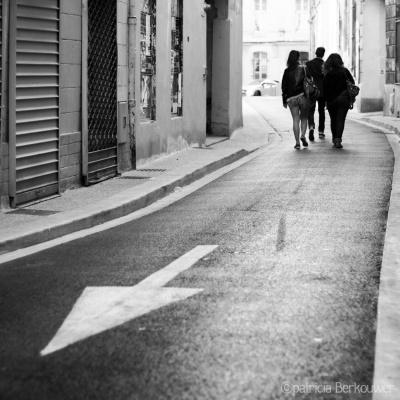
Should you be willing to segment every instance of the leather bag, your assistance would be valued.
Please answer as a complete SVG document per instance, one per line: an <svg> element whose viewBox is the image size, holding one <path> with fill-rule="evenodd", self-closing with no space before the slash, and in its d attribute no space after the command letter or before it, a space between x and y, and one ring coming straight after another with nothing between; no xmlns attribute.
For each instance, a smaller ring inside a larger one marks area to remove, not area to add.
<svg viewBox="0 0 400 400"><path fill-rule="evenodd" d="M346 71L343 71L346 80L347 90L350 100L350 105L349 109L353 109L353 105L355 101L356 96L359 94L360 90L360 88L351 82L348 78L345 72Z"/></svg>
<svg viewBox="0 0 400 400"><path fill-rule="evenodd" d="M303 87L304 93L309 101L314 101L320 96L320 92L318 88L315 84L312 77L310 78L307 77L307 70L305 66L303 66L305 75L304 78L303 83Z"/></svg>

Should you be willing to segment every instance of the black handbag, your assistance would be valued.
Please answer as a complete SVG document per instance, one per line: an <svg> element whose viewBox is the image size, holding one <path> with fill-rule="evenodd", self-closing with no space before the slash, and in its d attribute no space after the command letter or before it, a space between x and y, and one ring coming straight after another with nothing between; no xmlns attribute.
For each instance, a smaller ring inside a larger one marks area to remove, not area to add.
<svg viewBox="0 0 400 400"><path fill-rule="evenodd" d="M312 77L310 78L307 77L307 71L305 66L303 65L305 75L304 78L303 83L303 87L304 93L309 101L315 101L320 95L320 91L316 85L315 84Z"/></svg>
<svg viewBox="0 0 400 400"><path fill-rule="evenodd" d="M359 94L360 90L360 88L351 82L348 78L344 70L343 71L343 72L345 76L347 88L347 92L349 96L350 100L350 109L353 109L353 105L355 101L356 96Z"/></svg>

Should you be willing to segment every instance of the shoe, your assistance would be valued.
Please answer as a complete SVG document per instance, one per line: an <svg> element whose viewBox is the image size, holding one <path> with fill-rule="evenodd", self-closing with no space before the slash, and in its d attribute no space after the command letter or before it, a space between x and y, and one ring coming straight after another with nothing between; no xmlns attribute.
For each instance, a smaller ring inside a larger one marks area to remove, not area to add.
<svg viewBox="0 0 400 400"><path fill-rule="evenodd" d="M337 148L343 148L343 147L340 141L335 141L334 145L336 149Z"/></svg>
<svg viewBox="0 0 400 400"><path fill-rule="evenodd" d="M325 138L325 134L323 132L319 132L319 138L322 138L320 139Z"/></svg>
<svg viewBox="0 0 400 400"><path fill-rule="evenodd" d="M301 140L304 147L308 147L308 143L305 137L303 136L301 136L300 140Z"/></svg>
<svg viewBox="0 0 400 400"><path fill-rule="evenodd" d="M310 141L314 141L314 129L310 129L309 132L309 139Z"/></svg>
<svg viewBox="0 0 400 400"><path fill-rule="evenodd" d="M296 144L294 147L294 149L300 149L300 144Z"/></svg>

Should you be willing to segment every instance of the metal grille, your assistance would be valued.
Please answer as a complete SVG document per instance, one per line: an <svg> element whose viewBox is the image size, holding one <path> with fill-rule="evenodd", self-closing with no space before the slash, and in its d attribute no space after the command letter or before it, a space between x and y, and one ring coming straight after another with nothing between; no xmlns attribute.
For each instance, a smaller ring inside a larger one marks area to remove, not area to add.
<svg viewBox="0 0 400 400"><path fill-rule="evenodd" d="M88 0L88 32L89 36L88 45L88 141L89 163L89 184L108 178L117 174L117 48L116 33L117 23L116 19L117 5L116 0Z"/></svg>
<svg viewBox="0 0 400 400"><path fill-rule="evenodd" d="M11 7L10 60L10 191L13 206L57 193L59 189L59 1L49 0L18 0L10 3Z"/></svg>

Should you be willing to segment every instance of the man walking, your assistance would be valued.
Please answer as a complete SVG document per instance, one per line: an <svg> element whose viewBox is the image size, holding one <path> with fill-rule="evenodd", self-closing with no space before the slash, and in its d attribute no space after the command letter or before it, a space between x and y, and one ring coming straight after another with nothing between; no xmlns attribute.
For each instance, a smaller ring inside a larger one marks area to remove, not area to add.
<svg viewBox="0 0 400 400"><path fill-rule="evenodd" d="M320 95L317 100L318 104L319 124L318 126L319 138L324 138L325 136L324 132L325 126L325 101L323 93L323 78L322 67L324 63L323 58L326 50L322 47L318 47L316 50L316 58L306 63L307 68L312 76L314 81L314 82L320 91ZM314 141L314 132L315 128L314 115L316 107L316 103L313 103L310 108L308 116L309 136L309 141Z"/></svg>

